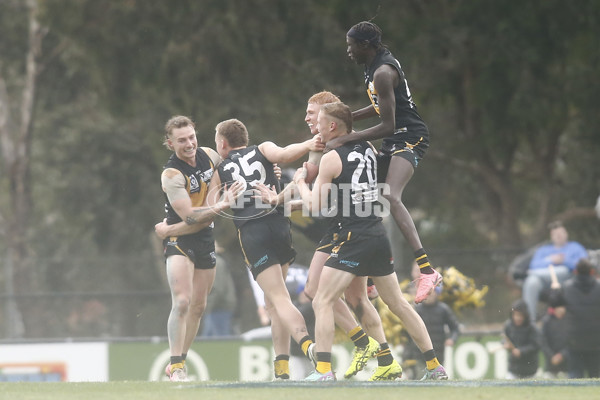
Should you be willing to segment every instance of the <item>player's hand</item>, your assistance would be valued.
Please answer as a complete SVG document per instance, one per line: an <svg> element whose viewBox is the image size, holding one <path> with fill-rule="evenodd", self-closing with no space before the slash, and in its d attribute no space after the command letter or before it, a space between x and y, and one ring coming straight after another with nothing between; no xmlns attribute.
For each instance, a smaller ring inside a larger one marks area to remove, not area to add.
<svg viewBox="0 0 600 400"><path fill-rule="evenodd" d="M322 152L325 148L325 144L322 142L320 134L317 134L313 136L313 137L309 142L309 147L310 151Z"/></svg>
<svg viewBox="0 0 600 400"><path fill-rule="evenodd" d="M304 163L303 167L297 169L296 173L294 175L293 180L296 184L301 180L305 180L307 176L308 172L306 165L305 164L307 163Z"/></svg>
<svg viewBox="0 0 600 400"><path fill-rule="evenodd" d="M155 232L157 236L161 239L164 239L169 236L167 230L168 232L168 226L166 218L164 220L160 222L155 225Z"/></svg>
<svg viewBox="0 0 600 400"><path fill-rule="evenodd" d="M262 202L267 204L276 205L278 202L278 194L276 191L274 185L270 188L262 183L258 182L252 187L255 194L251 197L257 199L255 198L261 199Z"/></svg>
<svg viewBox="0 0 600 400"><path fill-rule="evenodd" d="M245 182L235 181L228 187L226 184L223 189L222 205L228 208L232 207L236 202L239 197L245 192L246 186Z"/></svg>
<svg viewBox="0 0 600 400"><path fill-rule="evenodd" d="M282 169L277 165L279 164L275 163L273 165L273 170L275 175L278 180L281 179L282 175Z"/></svg>

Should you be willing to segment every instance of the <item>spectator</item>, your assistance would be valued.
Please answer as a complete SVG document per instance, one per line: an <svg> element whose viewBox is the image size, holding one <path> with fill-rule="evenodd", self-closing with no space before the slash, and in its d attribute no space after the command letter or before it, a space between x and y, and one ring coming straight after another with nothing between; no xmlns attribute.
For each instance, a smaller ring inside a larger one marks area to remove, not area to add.
<svg viewBox="0 0 600 400"><path fill-rule="evenodd" d="M589 378L600 378L600 319L598 315L600 308L600 284L596 277L596 270L593 264L587 259L582 259L577 264L574 277L565 282L560 290L552 291L551 301L554 306L564 304L566 308L567 329L568 343L568 373L570 378L584 378L586 371Z"/></svg>
<svg viewBox="0 0 600 400"><path fill-rule="evenodd" d="M530 319L527 306L523 300L519 299L513 304L510 317L504 324L504 348L509 351L509 355L507 379L520 379L531 378L536 374L539 364L540 337L539 332Z"/></svg>
<svg viewBox="0 0 600 400"><path fill-rule="evenodd" d="M565 318L566 308L563 304L555 307L549 307L546 313L542 319L542 348L545 358L545 375L549 378L561 378L565 376L567 371L568 348L567 323L567 319Z"/></svg>
<svg viewBox="0 0 600 400"><path fill-rule="evenodd" d="M523 298L527 305L530 318L533 323L536 319L537 305L541 294L545 291L549 291L551 287L554 273L558 283L563 283L571 276L576 264L581 258L585 258L587 255L585 248L579 243L572 241L568 241L568 232L561 222L557 221L549 225L551 243L539 247L536 251L530 263L526 278L523 284Z"/></svg>
<svg viewBox="0 0 600 400"><path fill-rule="evenodd" d="M211 291L208 297L202 327L201 336L210 337L229 336L233 334L232 322L237 303L234 283L229 268L228 264L223 257L224 250L215 241L216 258L220 269L216 273L215 280Z"/></svg>
<svg viewBox="0 0 600 400"><path fill-rule="evenodd" d="M434 291L424 302L417 304L415 308L417 312L423 320L432 341L434 350L440 363L444 364L445 352L446 346L453 347L460 333L460 327L455 315L451 308L445 303L439 300L439 296L442 291L442 287L436 287ZM420 356L417 348L409 337L404 349L403 358L406 363L409 360L404 371L405 375L411 379L415 379L417 370L422 370L425 368L424 359Z"/></svg>
<svg viewBox="0 0 600 400"><path fill-rule="evenodd" d="M439 361L443 364L444 360L445 347L454 345L459 335L460 331L459 324L451 308L445 303L439 300L439 296L442 290L441 286L436 288L433 293L422 303L416 304L416 310L423 320L426 326L433 344L433 346Z"/></svg>

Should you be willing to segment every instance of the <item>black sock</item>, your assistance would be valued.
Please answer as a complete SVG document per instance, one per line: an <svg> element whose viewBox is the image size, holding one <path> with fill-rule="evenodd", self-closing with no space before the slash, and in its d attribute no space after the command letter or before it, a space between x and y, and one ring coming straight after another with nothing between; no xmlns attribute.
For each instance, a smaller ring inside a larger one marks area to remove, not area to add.
<svg viewBox="0 0 600 400"><path fill-rule="evenodd" d="M420 269L420 272L424 274L433 274L434 272L433 268L432 268L425 251L423 248L422 248L414 252L416 261Z"/></svg>
<svg viewBox="0 0 600 400"><path fill-rule="evenodd" d="M391 351L388 344L386 343L382 343L384 344L380 344L380 349L377 355L378 366L386 366L391 365L393 361L393 357L391 353Z"/></svg>
<svg viewBox="0 0 600 400"><path fill-rule="evenodd" d="M183 363L183 357L181 356L171 356L170 359L170 364L172 365L176 364Z"/></svg>

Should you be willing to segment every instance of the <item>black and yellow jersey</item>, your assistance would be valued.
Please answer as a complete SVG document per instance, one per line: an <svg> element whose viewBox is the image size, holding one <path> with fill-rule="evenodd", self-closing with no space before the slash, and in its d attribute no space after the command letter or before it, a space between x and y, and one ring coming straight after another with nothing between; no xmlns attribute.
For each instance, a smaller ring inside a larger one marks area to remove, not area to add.
<svg viewBox="0 0 600 400"><path fill-rule="evenodd" d="M373 83L375 71L381 66L386 64L390 65L397 70L400 78L400 84L394 89L395 103L395 130L406 127L410 127L414 128L420 125L426 129L426 125L420 116L417 111L417 107L412 98L405 75L398 60L392 54L388 49L383 48L376 54L375 58L371 64L365 68L365 83L367 87L367 93L377 113L380 114L378 94Z"/></svg>
<svg viewBox="0 0 600 400"><path fill-rule="evenodd" d="M186 183L185 187L192 202L192 207L201 207L207 197L208 188L214 172L215 167L209 155L203 150L198 148L196 152L196 166L193 167L173 154L171 156L164 167L165 170L170 168L179 170L185 178ZM183 221L172 207L165 193L165 208L167 224L171 225ZM214 241L213 232L214 223L200 231L189 236L197 236L199 240L208 241Z"/></svg>

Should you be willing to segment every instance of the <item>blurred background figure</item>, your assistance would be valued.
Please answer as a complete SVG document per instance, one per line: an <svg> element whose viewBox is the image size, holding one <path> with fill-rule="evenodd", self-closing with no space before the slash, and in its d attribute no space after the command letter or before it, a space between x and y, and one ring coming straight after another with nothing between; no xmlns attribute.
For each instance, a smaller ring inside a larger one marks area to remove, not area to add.
<svg viewBox="0 0 600 400"><path fill-rule="evenodd" d="M460 334L460 326L455 314L449 306L440 300L440 296L443 290L443 287L436 287L433 293L423 302L414 307L425 323L438 359L443 365L445 358L446 346L453 347ZM417 354L419 354L413 341L409 338L402 356L404 360L413 360L413 362L407 364L408 370L405 367L405 374L408 379L419 379L419 372L425 368L424 360Z"/></svg>
<svg viewBox="0 0 600 400"><path fill-rule="evenodd" d="M586 250L580 243L573 241L569 241L569 236L567 230L560 221L555 221L548 225L551 243L541 246L536 250L530 263L526 278L523 283L523 289L522 296L527 305L530 318L532 322L536 321L537 306L541 294L550 290L554 274L559 283L563 283L570 278L577 262L581 259L587 256Z"/></svg>
<svg viewBox="0 0 600 400"><path fill-rule="evenodd" d="M570 378L584 378L586 374L590 378L600 378L600 317L600 284L596 276L597 271L594 265L587 259L582 259L577 264L573 278L569 279L562 287L551 294L551 303L556 306L565 305L566 311L568 346L568 373Z"/></svg>
<svg viewBox="0 0 600 400"><path fill-rule="evenodd" d="M218 267L212 289L208 297L200 336L209 337L230 336L236 334L232 323L237 304L237 297L232 276L230 270L229 264L224 257L224 249L215 241L216 263Z"/></svg>
<svg viewBox="0 0 600 400"><path fill-rule="evenodd" d="M530 319L527 306L523 300L519 299L513 305L511 309L510 318L504 323L504 338L503 343L504 347L509 353L507 379L524 379L534 377L537 372L539 364L540 337L539 332Z"/></svg>
<svg viewBox="0 0 600 400"><path fill-rule="evenodd" d="M439 361L443 364L445 356L444 355L446 346L453 347L460 333L460 327L455 314L450 307L439 299L442 292L442 287L436 287L433 293L422 303L417 304L415 308L417 312L422 318L426 326L430 336Z"/></svg>
<svg viewBox="0 0 600 400"><path fill-rule="evenodd" d="M568 353L567 319L565 318L566 308L563 304L548 308L546 313L541 320L542 326L541 330L542 336L542 348L545 358L545 377L550 378L566 378Z"/></svg>

